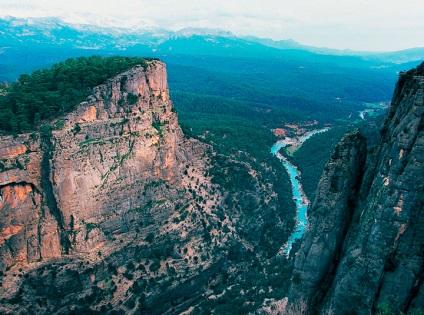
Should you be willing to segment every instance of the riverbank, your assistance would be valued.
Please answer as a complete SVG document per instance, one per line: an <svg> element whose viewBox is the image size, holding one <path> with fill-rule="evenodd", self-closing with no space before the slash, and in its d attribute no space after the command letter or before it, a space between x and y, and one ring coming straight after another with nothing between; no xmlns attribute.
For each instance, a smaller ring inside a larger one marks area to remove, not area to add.
<svg viewBox="0 0 424 315"><path fill-rule="evenodd" d="M362 120L366 120L367 117L371 117L379 115L383 115L388 109L390 104L390 100L386 102L372 103L364 103L365 109L363 110L358 112L359 115Z"/></svg>

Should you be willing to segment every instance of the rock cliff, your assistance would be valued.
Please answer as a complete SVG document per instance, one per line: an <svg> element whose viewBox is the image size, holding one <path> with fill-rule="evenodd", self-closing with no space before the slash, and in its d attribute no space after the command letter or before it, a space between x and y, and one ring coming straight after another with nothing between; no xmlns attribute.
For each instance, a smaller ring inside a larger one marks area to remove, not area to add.
<svg viewBox="0 0 424 315"><path fill-rule="evenodd" d="M145 69L139 66L111 79L105 84L94 88L91 96L71 113L52 123L60 128L42 127L40 133L25 134L17 137L3 137L0 151L2 170L0 174L1 215L0 224L0 268L5 274L2 285L3 306L10 299L24 299L18 309L24 309L25 296L43 296L46 305L39 304L31 311L43 313L60 298L58 310L75 307L72 302L78 292L82 300L96 293L97 303L109 308L118 303L112 297L125 294L137 276L152 273L152 277L143 277L147 281L164 270L177 275L183 272L191 273L187 280L205 277L218 267L219 255L212 260L208 254L218 242L219 231L196 232L212 225L211 206L220 203L219 193L203 204L198 204L196 198L212 194L210 180L204 174L210 166L204 156L210 149L199 142L185 138L178 124L177 116L169 99L165 65L158 61L151 61ZM113 285L112 276L127 268L126 283ZM130 306L152 304L155 297L153 293L148 301L129 301ZM175 286L168 278L167 294L175 296ZM189 282L185 291L189 292L196 286ZM80 305L90 305L83 300ZM21 278L16 279L16 271Z"/></svg>
<svg viewBox="0 0 424 315"><path fill-rule="evenodd" d="M300 250L296 253L294 270L287 308L287 314L370 314L381 306L406 313L419 308L424 309L424 258L423 254L424 242L424 165L424 63L416 69L401 74L397 84L387 118L381 131L379 142L365 153L365 144L359 133L347 135L336 148L322 175L310 216L309 230L303 237ZM360 171L366 158L365 172Z"/></svg>
<svg viewBox="0 0 424 315"><path fill-rule="evenodd" d="M169 98L164 64L154 62L145 70L141 66L109 80L107 84L94 88L92 96L74 111L56 123L61 129L52 131L45 125L40 133L27 134L16 137L3 137L0 152L3 168L0 177L3 215L1 219L2 231L2 240L0 268L10 267L18 262L30 263L51 258L58 258L65 254L87 252L102 244L109 237L128 229L125 220L145 221L168 215L173 201L179 194L161 194L160 186L173 185L182 180L180 174L186 163L195 161L196 150L185 150L191 146L199 146L198 154L206 149L198 143L191 143L184 140ZM127 95L135 95L137 99L130 105ZM159 203L161 211L152 211Z"/></svg>
<svg viewBox="0 0 424 315"><path fill-rule="evenodd" d="M239 269L254 261L260 267L261 255L279 251L281 233L272 234L270 229L286 229L281 206L268 178L276 175L268 167L264 175L254 172L248 163L214 155L211 147L183 135L169 95L165 66L161 61L152 60L109 79L105 84L93 88L91 95L72 112L40 128L40 132L1 137L0 146L0 313L33 313L37 314L104 313L115 311L127 313L174 314L195 307L201 301L213 300L218 288L226 289L227 278L235 279ZM238 177L243 178L241 193L226 190L221 186ZM242 234L249 229L249 235Z"/></svg>

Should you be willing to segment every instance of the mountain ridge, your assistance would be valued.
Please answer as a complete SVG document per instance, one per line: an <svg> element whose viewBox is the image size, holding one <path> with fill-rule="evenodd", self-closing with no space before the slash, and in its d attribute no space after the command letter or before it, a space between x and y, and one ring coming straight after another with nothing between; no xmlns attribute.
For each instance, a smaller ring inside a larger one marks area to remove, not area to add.
<svg viewBox="0 0 424 315"><path fill-rule="evenodd" d="M46 18L17 18L8 16L0 18L2 28L5 36L8 25L14 27L15 33L11 32L7 33L8 39L18 37L18 41L27 37L36 36L37 29L41 33L36 41L47 43L55 37L54 31L69 32L75 31L80 33L81 40L85 38L84 34L103 36L109 37L109 42L115 42L115 45L122 46L145 45L151 49L157 49L160 45L169 40L181 38L188 38L194 36L203 36L207 38L224 39L224 38L231 39L242 44L243 41L253 44L259 44L265 47L281 50L288 50L292 49L306 51L319 54L327 55L350 56L359 56L369 60L376 60L391 63L403 63L407 61L415 61L424 59L424 47L419 47L391 52L371 52L333 49L329 48L303 45L291 39L283 40L274 40L266 38L260 38L253 36L237 36L228 31L218 29L198 28L187 27L177 31L173 31L154 26L141 25L139 26L118 26L114 23L109 25L102 23L90 22L90 17L87 17L87 21L81 21L74 23L67 21L60 17ZM81 45L81 47L90 47L93 49L98 49L103 48L106 42L99 37L100 41L100 46ZM21 33L16 35L16 29L21 28ZM61 38L66 38L66 33L62 34Z"/></svg>

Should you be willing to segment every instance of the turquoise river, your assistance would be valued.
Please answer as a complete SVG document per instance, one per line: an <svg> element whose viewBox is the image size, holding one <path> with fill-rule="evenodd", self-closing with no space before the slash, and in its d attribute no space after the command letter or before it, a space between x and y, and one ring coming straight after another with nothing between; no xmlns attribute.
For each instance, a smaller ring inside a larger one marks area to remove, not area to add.
<svg viewBox="0 0 424 315"><path fill-rule="evenodd" d="M282 155L278 151L282 148L290 144L294 144L292 140L287 141L283 140L280 140L273 145L270 152L278 158L286 169L289 175L292 186L293 198L296 204L297 212L297 216L296 225L294 230L288 241L283 248L283 252L287 255L289 254L295 240L300 239L306 230L308 222L307 211L309 201L305 194L304 194L300 180L300 175L296 166L291 163ZM296 140L297 145L301 145L305 141L315 134L327 131L329 129L327 128L308 133L304 136Z"/></svg>

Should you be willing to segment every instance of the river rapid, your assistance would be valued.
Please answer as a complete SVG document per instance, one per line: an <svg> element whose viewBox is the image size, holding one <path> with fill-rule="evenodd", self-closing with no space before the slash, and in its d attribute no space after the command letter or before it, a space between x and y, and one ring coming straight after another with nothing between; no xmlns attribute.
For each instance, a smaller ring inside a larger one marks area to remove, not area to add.
<svg viewBox="0 0 424 315"><path fill-rule="evenodd" d="M278 158L286 169L289 175L292 186L293 198L296 204L297 212L296 226L288 241L282 249L284 254L289 255L291 249L294 241L301 238L306 230L308 222L307 209L310 202L304 192L300 180L300 173L296 166L291 163L282 155L278 151L282 148L293 144L293 139L288 140L280 140L271 147L271 153ZM310 132L294 141L299 146L303 144L303 142L307 140L315 134L327 131L329 129L326 128Z"/></svg>

